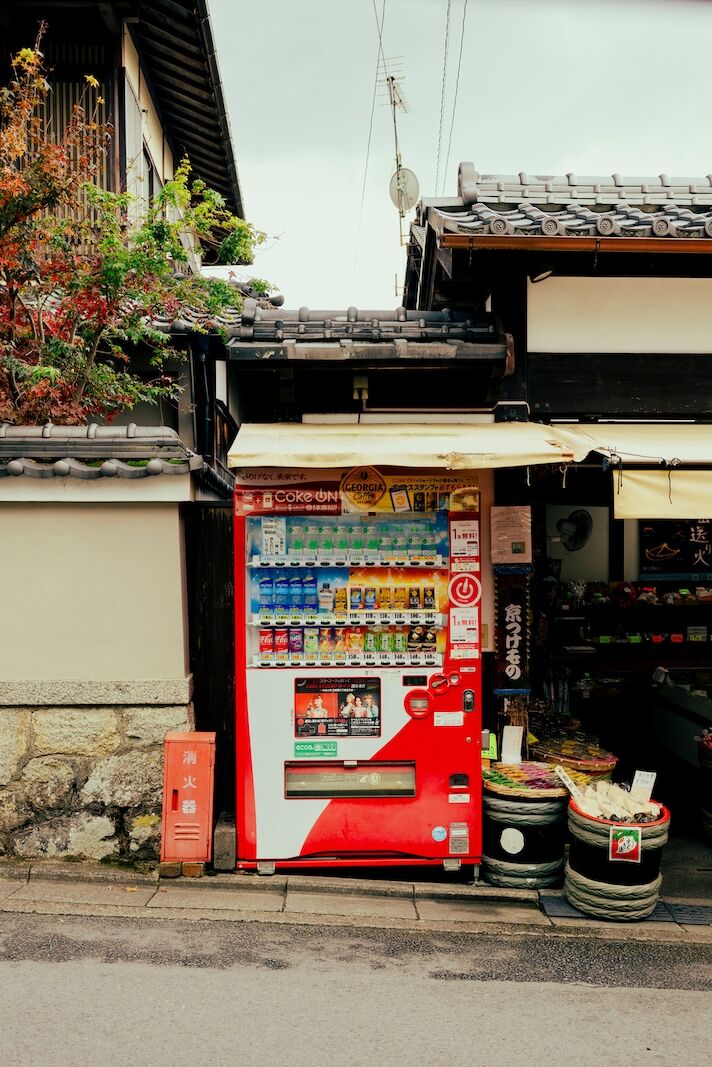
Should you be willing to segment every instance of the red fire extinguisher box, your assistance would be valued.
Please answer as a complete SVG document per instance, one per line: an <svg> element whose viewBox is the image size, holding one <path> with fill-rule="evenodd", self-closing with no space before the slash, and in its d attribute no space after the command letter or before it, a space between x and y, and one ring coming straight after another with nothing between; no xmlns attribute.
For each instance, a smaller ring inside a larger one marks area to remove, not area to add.
<svg viewBox="0 0 712 1067"><path fill-rule="evenodd" d="M214 767L216 736L215 732L169 732L164 739L164 776L161 862L206 862L211 859L212 849Z"/></svg>

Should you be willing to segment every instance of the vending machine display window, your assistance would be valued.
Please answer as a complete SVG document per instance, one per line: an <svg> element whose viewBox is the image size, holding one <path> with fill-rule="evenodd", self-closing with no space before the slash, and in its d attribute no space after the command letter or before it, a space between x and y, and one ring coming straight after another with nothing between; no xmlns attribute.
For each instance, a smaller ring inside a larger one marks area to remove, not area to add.
<svg viewBox="0 0 712 1067"><path fill-rule="evenodd" d="M360 516L309 518L298 516L264 516L247 518L248 585L251 665L264 668L291 666L336 666L441 665L444 655L449 553L447 512L437 512L432 515Z"/></svg>

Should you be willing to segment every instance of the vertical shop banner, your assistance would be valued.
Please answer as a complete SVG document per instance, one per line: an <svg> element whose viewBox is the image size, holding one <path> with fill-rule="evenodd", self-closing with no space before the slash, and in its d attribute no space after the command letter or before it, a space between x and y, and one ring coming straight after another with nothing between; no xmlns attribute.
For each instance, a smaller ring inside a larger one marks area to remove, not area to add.
<svg viewBox="0 0 712 1067"><path fill-rule="evenodd" d="M531 572L511 569L495 568L495 607L496 687L502 689L529 689L531 641L530 604Z"/></svg>

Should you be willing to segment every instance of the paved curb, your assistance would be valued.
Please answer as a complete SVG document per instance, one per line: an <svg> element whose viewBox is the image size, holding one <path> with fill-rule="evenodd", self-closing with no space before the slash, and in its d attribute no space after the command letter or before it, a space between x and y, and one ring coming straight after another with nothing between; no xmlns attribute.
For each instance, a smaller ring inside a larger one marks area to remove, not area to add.
<svg viewBox="0 0 712 1067"><path fill-rule="evenodd" d="M660 930L661 924L654 923L643 929L613 923L597 926L532 926L520 923L465 921L455 923L435 920L410 921L396 918L276 912L241 911L226 912L205 908L187 908L165 909L129 908L119 905L92 905L18 901L13 905L6 901L0 903L0 915L29 914L62 917L93 917L131 919L164 923L200 921L323 928L343 928L355 931L373 929L406 931L414 935L442 934L452 937L480 937L517 939L539 944L544 940L554 939L558 941L581 940L626 943L630 942L706 946L712 944L711 938L701 933L705 928Z"/></svg>
<svg viewBox="0 0 712 1067"><path fill-rule="evenodd" d="M675 923L618 924L583 918L559 918L553 921L540 910L540 892L532 889L505 889L480 883L476 885L288 875L262 876L238 873L208 875L204 878L159 879L158 871L144 872L92 862L68 863L62 860L18 861L0 859L0 879L25 884L91 885L97 891L103 886L134 891L138 887L152 888L154 892L170 893L173 898L164 908L128 907L112 903L79 903L68 889L68 899L62 903L61 893L52 900L12 899L24 891L19 888L0 898L0 912L69 915L98 915L135 918L200 920L289 924L305 926L345 926L351 928L392 928L469 935L576 938L712 944L712 925L693 928ZM491 920L474 913L472 918L456 918L419 918L418 902L493 906ZM388 916L375 905L372 916L367 909L351 915L347 898L411 901L418 921ZM290 894L324 898L317 912L309 909L290 911L286 903ZM283 894L282 911L247 903L247 896L265 895L265 906L269 898ZM691 905L710 905L708 899L674 897L663 898L663 902ZM563 896L562 890L546 888L541 894ZM223 903L227 893L234 898L234 906ZM506 917L507 905L513 907L509 922ZM221 891L222 902L212 894ZM525 916L531 910L532 922ZM518 912L520 919L510 921Z"/></svg>
<svg viewBox="0 0 712 1067"><path fill-rule="evenodd" d="M25 881L35 881L39 880L69 882L113 883L154 886L158 884L158 872L139 872L132 868L115 867L105 864L90 862L69 862L58 860L24 861L18 863L0 859L0 878Z"/></svg>

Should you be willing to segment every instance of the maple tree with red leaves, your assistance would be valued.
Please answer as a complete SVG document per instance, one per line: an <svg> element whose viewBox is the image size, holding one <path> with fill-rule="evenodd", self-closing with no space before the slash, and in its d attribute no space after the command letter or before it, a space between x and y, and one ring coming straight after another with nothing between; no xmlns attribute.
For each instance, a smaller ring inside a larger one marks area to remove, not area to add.
<svg viewBox="0 0 712 1067"><path fill-rule="evenodd" d="M151 203L123 193L108 193L93 183L103 165L112 130L101 117L103 105L95 78L87 74L84 100L75 107L60 139L52 136L48 104L50 89L40 48L43 28L34 47L22 49L14 58L12 79L0 93L0 420L15 424L70 424L111 417L138 404L176 398L179 388L165 369L167 361L180 358L168 335L153 326L156 317L172 319L185 304L213 315L228 306L240 308L240 292L222 280L184 273L189 251L209 247L218 263L248 262L265 235L227 210L223 197L200 181L192 180L190 164L185 159ZM138 375L131 367L129 352L149 350L152 375Z"/></svg>

